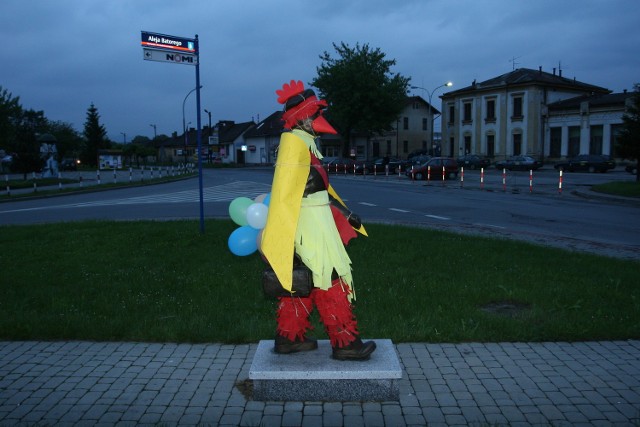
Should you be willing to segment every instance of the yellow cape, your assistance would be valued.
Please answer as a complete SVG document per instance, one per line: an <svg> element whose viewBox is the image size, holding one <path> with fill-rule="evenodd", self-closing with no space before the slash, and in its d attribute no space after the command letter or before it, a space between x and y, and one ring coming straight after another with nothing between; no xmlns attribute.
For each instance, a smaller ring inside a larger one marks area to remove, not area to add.
<svg viewBox="0 0 640 427"><path fill-rule="evenodd" d="M295 235L301 206L301 201L309 173L310 163L310 152L306 144L297 136L287 131L281 137L272 186L267 221L262 233L261 250L284 288L291 293ZM327 192L345 207L347 207L330 185ZM363 225L357 231L366 236L367 234Z"/></svg>

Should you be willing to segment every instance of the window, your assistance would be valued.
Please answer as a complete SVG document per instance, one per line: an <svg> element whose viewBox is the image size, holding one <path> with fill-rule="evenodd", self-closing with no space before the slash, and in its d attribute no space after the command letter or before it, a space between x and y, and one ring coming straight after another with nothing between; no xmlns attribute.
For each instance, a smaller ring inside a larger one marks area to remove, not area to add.
<svg viewBox="0 0 640 427"><path fill-rule="evenodd" d="M590 145L589 154L598 155L603 155L603 125L594 125L590 127Z"/></svg>
<svg viewBox="0 0 640 427"><path fill-rule="evenodd" d="M496 121L495 112L495 99L488 99L486 102L486 114L485 121L488 122L494 122Z"/></svg>
<svg viewBox="0 0 640 427"><path fill-rule="evenodd" d="M472 122L472 106L471 102L465 102L463 106L463 122L468 123Z"/></svg>
<svg viewBox="0 0 640 427"><path fill-rule="evenodd" d="M465 135L464 138L464 150L465 148L464 154L468 154L471 153L471 136L469 135Z"/></svg>
<svg viewBox="0 0 640 427"><path fill-rule="evenodd" d="M455 113L455 109L454 105L449 105L449 109L448 124L452 124L454 123Z"/></svg>
<svg viewBox="0 0 640 427"><path fill-rule="evenodd" d="M391 154L391 140L387 140L386 143L387 141L386 153L387 155Z"/></svg>
<svg viewBox="0 0 640 427"><path fill-rule="evenodd" d="M428 129L428 120L427 118L423 118L422 121L422 130L427 131Z"/></svg>
<svg viewBox="0 0 640 427"><path fill-rule="evenodd" d="M372 150L373 151L372 154L374 158L380 157L380 144L378 141L374 141L373 143Z"/></svg>
<svg viewBox="0 0 640 427"><path fill-rule="evenodd" d="M493 134L488 134L486 138L487 148L487 156L493 158L495 154L495 135Z"/></svg>
<svg viewBox="0 0 640 427"><path fill-rule="evenodd" d="M408 130L409 128L409 119L408 117L404 117L403 120L403 128L404 130Z"/></svg>
<svg viewBox="0 0 640 427"><path fill-rule="evenodd" d="M523 115L523 98L520 96L517 96L513 97L513 110L512 119L522 119Z"/></svg>
<svg viewBox="0 0 640 427"><path fill-rule="evenodd" d="M408 153L408 149L409 143L406 139L404 142L403 140L403 151L405 154Z"/></svg>
<svg viewBox="0 0 640 427"><path fill-rule="evenodd" d="M553 158L557 158L561 157L561 143L562 127L551 127L550 130L550 140L549 157Z"/></svg>
<svg viewBox="0 0 640 427"><path fill-rule="evenodd" d="M574 157L580 154L580 126L569 126L569 138L568 151L567 155L570 157Z"/></svg>
<svg viewBox="0 0 640 427"><path fill-rule="evenodd" d="M513 155L521 155L522 153L522 134L520 133L516 133L514 134L513 135Z"/></svg>

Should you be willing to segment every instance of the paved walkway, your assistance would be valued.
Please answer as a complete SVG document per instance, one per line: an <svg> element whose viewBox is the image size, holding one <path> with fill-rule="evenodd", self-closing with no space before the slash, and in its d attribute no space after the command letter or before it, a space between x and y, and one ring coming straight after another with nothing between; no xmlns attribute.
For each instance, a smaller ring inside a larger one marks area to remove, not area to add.
<svg viewBox="0 0 640 427"><path fill-rule="evenodd" d="M412 343L395 345L403 367L399 401L379 402L262 402L252 400L248 375L256 345L63 342L0 342L0 426L25 425L87 425L151 425L334 426L471 425L640 426L640 341L611 342L563 343L428 344Z"/></svg>

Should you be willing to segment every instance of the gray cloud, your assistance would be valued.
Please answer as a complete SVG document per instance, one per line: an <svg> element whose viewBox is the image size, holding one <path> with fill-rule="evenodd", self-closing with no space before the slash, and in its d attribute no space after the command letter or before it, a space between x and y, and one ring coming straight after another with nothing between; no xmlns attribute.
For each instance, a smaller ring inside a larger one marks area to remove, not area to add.
<svg viewBox="0 0 640 427"><path fill-rule="evenodd" d="M70 122L81 131L89 104L94 102L112 139L120 142L124 131L129 139L138 134L152 136L154 123L161 134L181 130L183 97L195 86L195 67L143 61L139 34L143 30L185 37L199 36L201 52L202 107L212 111L212 120L250 120L265 117L279 108L273 92L289 79L312 80L324 51L333 52L332 43L366 44L380 49L397 62L393 71L412 77L414 85L431 89L450 79L458 88L511 71L513 57L518 67L551 69L562 65L563 75L620 92L639 81L640 59L636 52L640 41L635 0L598 1L580 0L522 2L510 0L422 0L391 2L384 0L267 1L251 0L229 2L188 0L179 2L162 0L112 1L84 0L3 0L0 4L0 31L2 59L0 85L21 98L22 107L45 111L47 118ZM195 95L186 102L186 118L195 126ZM203 113L203 125L209 120Z"/></svg>

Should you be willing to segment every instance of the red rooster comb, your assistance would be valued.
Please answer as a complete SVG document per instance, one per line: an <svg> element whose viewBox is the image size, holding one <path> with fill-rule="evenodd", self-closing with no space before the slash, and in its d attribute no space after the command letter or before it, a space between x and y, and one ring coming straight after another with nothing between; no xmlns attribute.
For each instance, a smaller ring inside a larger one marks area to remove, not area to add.
<svg viewBox="0 0 640 427"><path fill-rule="evenodd" d="M285 104L291 97L295 96L304 92L304 85L302 81L297 81L291 80L289 84L285 83L281 90L275 90L278 97L277 101L281 104Z"/></svg>

